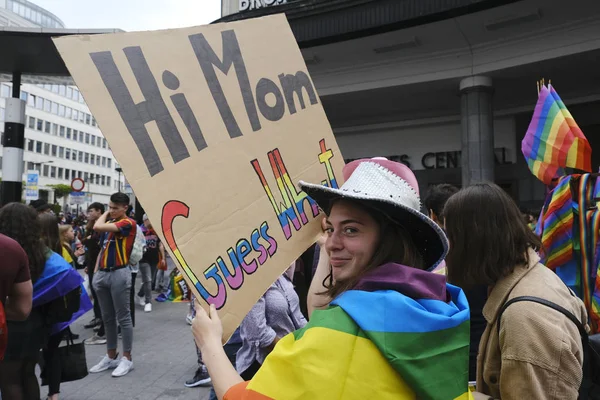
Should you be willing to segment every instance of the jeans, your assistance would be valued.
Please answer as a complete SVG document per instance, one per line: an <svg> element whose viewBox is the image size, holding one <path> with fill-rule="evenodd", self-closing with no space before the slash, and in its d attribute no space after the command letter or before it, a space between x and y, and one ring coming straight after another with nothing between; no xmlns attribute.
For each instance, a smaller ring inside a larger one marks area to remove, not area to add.
<svg viewBox="0 0 600 400"><path fill-rule="evenodd" d="M43 356L45 364L44 372L48 381L49 390L48 395L49 396L60 393L61 373L61 363L59 350L59 345L64 337L70 337L71 333L70 329L68 327L62 331L50 336L46 347L43 351Z"/></svg>
<svg viewBox="0 0 600 400"><path fill-rule="evenodd" d="M130 309L130 299L132 279L132 273L128 267L109 272L100 270L95 274L93 284L99 300L102 313L102 317L106 333L107 345L107 350L116 350L118 345L117 326L117 319L121 328L123 340L123 352L131 352L133 339L133 331L131 314Z"/></svg>
<svg viewBox="0 0 600 400"><path fill-rule="evenodd" d="M96 266L92 265L91 265L87 267L88 271L87 273L88 275L90 290L91 291L94 302L94 309L93 307L94 314L94 318L98 319L102 319L101 314L100 305L95 291L93 287L94 267Z"/></svg>
<svg viewBox="0 0 600 400"><path fill-rule="evenodd" d="M152 267L150 263L144 262L140 262L139 267L142 278L142 284L138 296L143 295L146 303L150 303L152 295Z"/></svg>
<svg viewBox="0 0 600 400"><path fill-rule="evenodd" d="M242 343L228 343L224 345L224 347L225 353L232 364L235 368L236 362L236 358L237 352L241 347ZM217 400L217 397L214 388L211 388L211 390L209 400Z"/></svg>

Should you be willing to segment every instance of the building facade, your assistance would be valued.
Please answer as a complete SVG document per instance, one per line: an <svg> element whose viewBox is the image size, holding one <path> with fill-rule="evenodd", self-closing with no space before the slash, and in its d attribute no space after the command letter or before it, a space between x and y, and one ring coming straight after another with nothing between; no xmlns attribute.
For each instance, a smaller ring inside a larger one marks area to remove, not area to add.
<svg viewBox="0 0 600 400"><path fill-rule="evenodd" d="M327 1L323 0L289 0L285 3L240 11L241 0L223 0L224 15L218 22L231 21L285 12L299 45L343 155L346 160L364 157L386 156L406 163L414 170L423 191L431 184L450 183L459 186L482 180L493 180L507 190L523 207L538 208L545 197L545 188L528 170L521 152L521 142L529 124L537 98L536 80L549 78L595 150L600 148L600 3L594 0L573 0L566 9L562 0L366 0ZM600 149L592 154L594 172L600 165Z"/></svg>
<svg viewBox="0 0 600 400"><path fill-rule="evenodd" d="M108 203L110 195L123 187L123 177L108 145L77 87L61 84L21 84L21 99L27 101L25 127L24 182L28 171L35 170L39 171L39 181L40 197L51 203L57 203L71 210L80 207L84 208L92 202ZM63 22L51 13L25 0L0 0L0 26L21 27L65 28ZM71 195L57 200L51 185L63 184L69 185L74 178L82 178L85 183L85 195L83 204L77 205ZM0 83L0 129L4 130L5 100L12 95L12 82Z"/></svg>

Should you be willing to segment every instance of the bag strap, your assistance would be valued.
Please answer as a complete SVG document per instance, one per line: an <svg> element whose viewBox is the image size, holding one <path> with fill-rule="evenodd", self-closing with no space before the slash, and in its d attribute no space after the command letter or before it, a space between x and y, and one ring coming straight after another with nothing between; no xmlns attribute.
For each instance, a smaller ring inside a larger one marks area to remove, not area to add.
<svg viewBox="0 0 600 400"><path fill-rule="evenodd" d="M498 335L500 332L500 324L502 315L506 309L512 304L517 302L526 301L532 302L544 305L557 311L563 314L575 324L579 330L584 348L588 341L588 336L584 325L579 321L575 315L561 306L550 301L538 297L530 296L520 296L512 299L506 302L501 309L498 316L497 321L497 325Z"/></svg>

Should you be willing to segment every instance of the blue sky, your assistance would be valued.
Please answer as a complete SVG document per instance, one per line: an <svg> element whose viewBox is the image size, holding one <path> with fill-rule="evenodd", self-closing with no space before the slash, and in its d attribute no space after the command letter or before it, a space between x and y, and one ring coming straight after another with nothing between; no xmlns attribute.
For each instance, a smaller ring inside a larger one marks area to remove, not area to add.
<svg viewBox="0 0 600 400"><path fill-rule="evenodd" d="M220 17L221 0L30 0L34 3L53 13L63 21L67 28L119 28L127 31L150 30L184 27L207 24Z"/></svg>

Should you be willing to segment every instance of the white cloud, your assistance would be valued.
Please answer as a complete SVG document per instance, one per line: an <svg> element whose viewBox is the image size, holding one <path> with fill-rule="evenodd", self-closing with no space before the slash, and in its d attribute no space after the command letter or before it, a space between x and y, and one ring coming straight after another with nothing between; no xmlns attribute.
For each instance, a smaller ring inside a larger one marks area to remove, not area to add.
<svg viewBox="0 0 600 400"><path fill-rule="evenodd" d="M220 17L221 5L221 0L83 0L31 0L36 4L53 13L64 22L67 28L93 29L102 28L117 28L129 31L167 29L207 24Z"/></svg>

